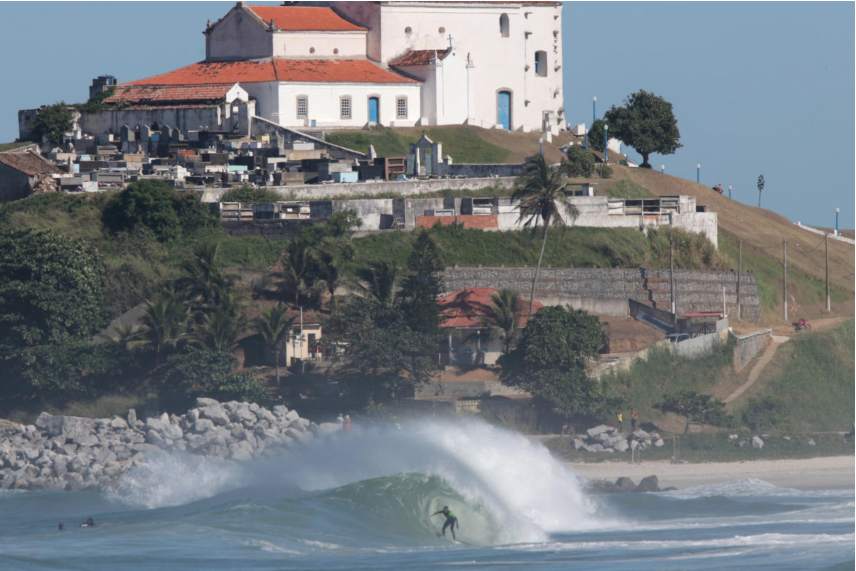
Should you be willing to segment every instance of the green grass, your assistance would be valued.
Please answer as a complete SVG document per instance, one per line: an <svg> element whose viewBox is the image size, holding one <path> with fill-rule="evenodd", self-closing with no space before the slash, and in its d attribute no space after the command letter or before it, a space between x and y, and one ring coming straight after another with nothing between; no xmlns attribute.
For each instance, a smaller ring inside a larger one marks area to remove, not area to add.
<svg viewBox="0 0 856 571"><path fill-rule="evenodd" d="M742 265L743 271L755 271L760 302L762 309L770 309L781 305L782 261L769 257L773 251L781 255L781 249L777 250L758 251L744 243ZM809 305L824 302L826 293L825 282L805 274L789 265L788 278L788 291L800 305ZM738 248L737 239L720 229L719 236L719 253L730 269L736 270L738 265ZM830 293L832 301L839 303L846 303L850 298L847 293L832 283Z"/></svg>
<svg viewBox="0 0 856 571"><path fill-rule="evenodd" d="M695 433L680 435L680 456L683 461L689 463L714 462L734 462L838 456L849 456L854 454L854 439L832 434L791 434L788 441L782 434L763 439L765 443L762 449L755 449L749 444L740 447L736 442L748 441L754 433L737 430L730 430L713 433ZM573 437L559 437L543 443L554 456L566 461L595 463L611 461L630 461L630 452L606 454L575 451L572 446ZM668 439L663 447L651 447L640 453L643 461L669 460L673 457L672 440ZM729 434L738 434L739 439L735 442L729 442L728 438ZM661 437L667 437L667 433L660 433ZM810 440L814 441L814 445L809 444Z"/></svg>
<svg viewBox="0 0 856 571"><path fill-rule="evenodd" d="M635 199L650 198L655 198L658 196L646 188L638 184L626 179L622 179L609 186L606 186L606 195L612 197L623 197Z"/></svg>
<svg viewBox="0 0 856 571"><path fill-rule="evenodd" d="M854 370L854 320L852 319L833 330L793 336L791 341L778 349L776 358L771 365L775 366L773 377L765 383L757 396L776 395L789 404L789 416L796 430L839 431L849 430L855 414L854 399L856 370Z"/></svg>
<svg viewBox="0 0 856 571"><path fill-rule="evenodd" d="M285 241L277 241L258 236L248 236L244 237L227 237L220 242L219 261L226 267L261 269L269 269L279 258L285 246Z"/></svg>
<svg viewBox="0 0 856 571"><path fill-rule="evenodd" d="M651 231L647 237L634 229L580 228L568 228L563 235L560 230L551 229L546 244L543 265L555 267L614 267L665 266L668 262L668 236L663 232ZM528 231L487 232L477 229L464 229L458 226L447 226L428 229L440 249L442 262L446 265L497 267L503 265L510 267L534 267L537 263L541 242ZM355 239L357 254L355 262L359 264L374 260L388 260L404 266L416 233L386 232ZM675 229L681 243L676 258L678 267L700 268L716 266L717 259L710 243L693 235Z"/></svg>
<svg viewBox="0 0 856 571"><path fill-rule="evenodd" d="M441 129L426 129L425 134L434 141L443 143L442 151L443 156L450 155L456 163L504 163L511 151L484 141L472 128L462 127L448 127ZM374 145L377 155L381 157L406 156L409 151L409 144L418 141L420 135L406 136L396 130L379 127L370 131L337 131L326 134L326 140L331 143L361 152L367 152L370 145Z"/></svg>
<svg viewBox="0 0 856 571"><path fill-rule="evenodd" d="M0 143L0 152L4 152L9 151L29 145L34 143L31 141L20 141L22 142Z"/></svg>

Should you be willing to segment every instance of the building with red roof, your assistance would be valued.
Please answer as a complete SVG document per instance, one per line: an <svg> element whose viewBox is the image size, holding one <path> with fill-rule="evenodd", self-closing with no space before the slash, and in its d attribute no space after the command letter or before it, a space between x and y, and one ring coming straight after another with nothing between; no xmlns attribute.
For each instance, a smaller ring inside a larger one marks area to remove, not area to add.
<svg viewBox="0 0 856 571"><path fill-rule="evenodd" d="M485 318L491 307L493 294L498 290L488 287L470 287L448 294L438 300L442 318L441 327L448 331L445 360L450 364L494 364L502 351L504 340L491 331L490 323L485 323ZM528 321L529 303L518 297L518 309L522 315L517 327L524 328ZM540 301L536 300L534 306L535 314L544 307Z"/></svg>

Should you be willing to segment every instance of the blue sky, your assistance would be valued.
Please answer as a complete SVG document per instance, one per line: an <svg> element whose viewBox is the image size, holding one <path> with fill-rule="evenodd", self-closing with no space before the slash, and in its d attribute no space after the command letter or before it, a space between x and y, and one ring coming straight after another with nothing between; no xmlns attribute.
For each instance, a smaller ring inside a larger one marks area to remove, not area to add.
<svg viewBox="0 0 856 571"><path fill-rule="evenodd" d="M567 2L564 9L564 90L566 114L569 123L592 122L592 96L598 96L598 116L639 88L659 94L673 103L684 146L674 155L650 158L653 165L665 164L667 173L695 180L697 163L701 163L701 181L708 185L733 185L733 199L757 206L756 179L762 172L767 180L762 205L795 221L832 226L835 207L841 207L841 228L854 228L855 149L854 144L856 64L854 57L854 2L786 2ZM112 74L126 81L168 71L204 58L203 28L207 19L215 20L227 12L232 2L140 2L54 3L4 2L0 4L0 49L5 56L0 67L6 88L0 101L0 143L17 138L17 110L59 101L82 102L88 97L88 85L96 75Z"/></svg>

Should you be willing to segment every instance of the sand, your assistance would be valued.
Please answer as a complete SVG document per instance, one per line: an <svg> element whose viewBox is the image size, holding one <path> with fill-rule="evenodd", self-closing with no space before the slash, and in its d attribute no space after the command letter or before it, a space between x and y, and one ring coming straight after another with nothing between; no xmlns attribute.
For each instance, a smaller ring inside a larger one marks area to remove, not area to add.
<svg viewBox="0 0 856 571"><path fill-rule="evenodd" d="M622 462L610 462L592 463L570 462L566 464L578 474L589 479L603 479L612 481L624 475L638 483L644 476L657 475L661 489L672 486L681 489L748 478L759 479L780 487L795 488L856 488L856 459L852 456L840 456L805 459L717 463L693 463L673 464L667 461L656 461L633 464Z"/></svg>

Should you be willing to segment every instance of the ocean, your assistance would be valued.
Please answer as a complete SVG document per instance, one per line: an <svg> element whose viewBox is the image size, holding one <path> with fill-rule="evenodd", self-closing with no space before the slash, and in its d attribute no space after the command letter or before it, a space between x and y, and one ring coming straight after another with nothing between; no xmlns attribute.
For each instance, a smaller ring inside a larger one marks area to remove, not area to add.
<svg viewBox="0 0 856 571"><path fill-rule="evenodd" d="M581 479L538 444L518 434L477 421L426 421L409 424L362 427L254 462L236 465L188 455L159 455L111 489L98 492L0 491L0 569L7 570L306 570L536 569L546 570L853 570L854 564L854 490L798 490L775 487L761 480L736 480L728 483L652 494L588 495ZM428 517L446 505L459 517L458 544L439 536L443 516ZM95 528L78 527L88 516L95 520Z"/></svg>

